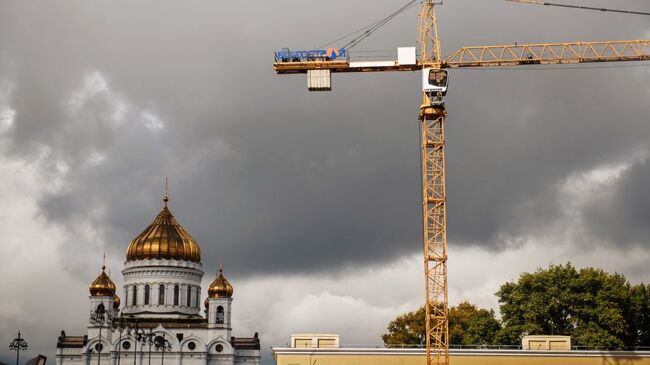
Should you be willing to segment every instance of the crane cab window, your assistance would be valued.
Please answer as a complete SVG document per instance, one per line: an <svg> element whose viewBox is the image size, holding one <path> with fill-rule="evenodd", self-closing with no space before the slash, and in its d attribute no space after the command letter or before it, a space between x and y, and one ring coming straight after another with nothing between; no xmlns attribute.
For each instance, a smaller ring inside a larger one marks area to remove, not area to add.
<svg viewBox="0 0 650 365"><path fill-rule="evenodd" d="M447 84L447 71L445 70L439 70L431 69L430 68L428 77L429 83L430 85L443 88L446 88Z"/></svg>
<svg viewBox="0 0 650 365"><path fill-rule="evenodd" d="M446 95L448 87L448 74L447 70L442 69L430 68L426 68L422 70L422 89L424 93L437 100L441 100L440 97Z"/></svg>

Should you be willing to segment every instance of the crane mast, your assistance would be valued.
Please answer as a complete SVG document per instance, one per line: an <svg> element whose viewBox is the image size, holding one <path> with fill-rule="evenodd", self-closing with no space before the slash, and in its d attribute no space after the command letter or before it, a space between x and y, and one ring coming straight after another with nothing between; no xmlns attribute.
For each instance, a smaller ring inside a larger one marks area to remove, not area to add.
<svg viewBox="0 0 650 365"><path fill-rule="evenodd" d="M426 354L427 364L449 364L448 284L447 275L446 200L445 153L445 122L446 112L442 96L433 104L433 96L423 92L423 102L420 108L419 117L420 145L421 159L423 240L425 287L425 312ZM420 62L423 68L441 69L441 54L434 0L426 0L421 3L418 21L418 39L421 49Z"/></svg>
<svg viewBox="0 0 650 365"><path fill-rule="evenodd" d="M437 21L435 9L435 0L426 0L421 3L418 20L418 41L421 47L421 54L420 61L423 66L426 67L440 68L441 60L441 53L437 27Z"/></svg>

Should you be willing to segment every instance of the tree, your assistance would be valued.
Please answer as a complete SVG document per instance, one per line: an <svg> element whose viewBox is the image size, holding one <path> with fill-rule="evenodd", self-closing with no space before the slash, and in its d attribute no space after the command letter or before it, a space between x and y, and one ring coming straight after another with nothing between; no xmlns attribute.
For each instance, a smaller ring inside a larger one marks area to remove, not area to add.
<svg viewBox="0 0 650 365"><path fill-rule="evenodd" d="M641 284L630 288L631 302L631 312L629 316L631 318L630 329L633 346L650 346L650 285Z"/></svg>
<svg viewBox="0 0 650 365"><path fill-rule="evenodd" d="M567 335L572 337L572 343L577 346L610 348L617 349L650 346L650 285L641 284L633 286L621 274L612 274L596 268L576 269L570 262L565 265L551 265L546 269L540 269L532 273L523 273L517 281L503 284L496 294L500 305L501 321L496 320L494 311L480 308L465 301L451 308L449 313L450 341L451 345L519 345L523 335ZM418 345L423 346L426 340L424 325L425 315L424 306L417 310L402 315L390 322L387 333L381 335L386 346Z"/></svg>
<svg viewBox="0 0 650 365"><path fill-rule="evenodd" d="M518 281L504 284L496 294L499 300L503 326L497 337L498 342L517 345L523 335L531 334L571 335L573 344L579 346L619 348L638 345L645 342L640 338L647 326L647 318L638 313L648 302L646 290L639 288L633 290L623 275L607 273L600 269L586 268L578 270L568 262L566 265L552 265L547 269L538 269L535 273L523 273Z"/></svg>
<svg viewBox="0 0 650 365"><path fill-rule="evenodd" d="M465 300L457 306L450 308L449 317L450 343L454 345L477 346L492 345L498 332L501 328L500 324L496 318L493 310L481 309Z"/></svg>
<svg viewBox="0 0 650 365"><path fill-rule="evenodd" d="M480 308L466 301L456 306L450 308L449 315L450 343L454 345L486 345L493 344L496 335L500 328L500 324L495 317L494 311ZM382 338L386 346L424 346L426 342L425 331L425 308L421 306L418 310L401 315L388 324L388 333L383 334Z"/></svg>
<svg viewBox="0 0 650 365"><path fill-rule="evenodd" d="M412 346L422 346L426 344L425 329L425 308L423 306L415 311L406 313L399 316L388 324L388 333L382 334L382 340L386 346L399 346L403 345Z"/></svg>

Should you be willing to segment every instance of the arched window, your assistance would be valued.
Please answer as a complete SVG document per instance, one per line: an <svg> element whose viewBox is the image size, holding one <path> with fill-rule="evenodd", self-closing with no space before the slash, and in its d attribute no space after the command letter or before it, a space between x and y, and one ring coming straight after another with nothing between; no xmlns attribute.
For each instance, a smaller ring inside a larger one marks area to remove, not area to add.
<svg viewBox="0 0 650 365"><path fill-rule="evenodd" d="M165 303L165 288L164 284L160 284L159 288L158 299L158 304L160 305L164 305Z"/></svg>
<svg viewBox="0 0 650 365"><path fill-rule="evenodd" d="M195 308L199 308L200 289L201 288L197 287L196 291L195 302L194 300L195 305L194 306Z"/></svg>
<svg viewBox="0 0 650 365"><path fill-rule="evenodd" d="M149 284L146 284L144 290L144 303L145 305L149 305L150 303L150 288Z"/></svg>
<svg viewBox="0 0 650 365"><path fill-rule="evenodd" d="M188 286L187 289L187 295L186 306L189 307L191 306L191 295L192 291L193 291L191 286Z"/></svg>
<svg viewBox="0 0 650 365"><path fill-rule="evenodd" d="M221 306L220 305L217 309L216 316L216 323L219 324L223 324L224 322L224 308Z"/></svg>
<svg viewBox="0 0 650 365"><path fill-rule="evenodd" d="M137 305L137 287L135 284L132 288L132 305L135 306Z"/></svg>
<svg viewBox="0 0 650 365"><path fill-rule="evenodd" d="M179 285L175 285L174 288L174 293L173 304L177 306L178 304L179 306Z"/></svg>

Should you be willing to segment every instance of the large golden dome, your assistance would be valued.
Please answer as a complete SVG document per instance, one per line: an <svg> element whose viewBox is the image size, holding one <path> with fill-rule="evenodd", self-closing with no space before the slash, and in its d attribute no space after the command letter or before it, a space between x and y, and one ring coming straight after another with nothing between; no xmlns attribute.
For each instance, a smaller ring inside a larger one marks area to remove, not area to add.
<svg viewBox="0 0 650 365"><path fill-rule="evenodd" d="M102 266L102 272L90 285L89 289L91 296L115 296L116 286L105 272L105 266Z"/></svg>
<svg viewBox="0 0 650 365"><path fill-rule="evenodd" d="M130 243L127 252L127 261L147 259L173 259L191 261L200 263L201 259L200 247L189 234L176 220L169 210L167 205L168 197L164 196L164 206L161 211L151 224Z"/></svg>
<svg viewBox="0 0 650 365"><path fill-rule="evenodd" d="M217 278L212 282L208 289L208 294L210 298L231 298L233 294L233 287L223 275L223 266L221 266L219 270L219 274Z"/></svg>

